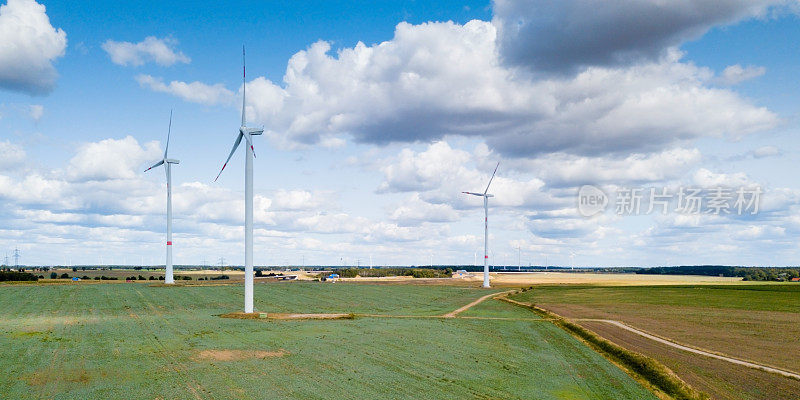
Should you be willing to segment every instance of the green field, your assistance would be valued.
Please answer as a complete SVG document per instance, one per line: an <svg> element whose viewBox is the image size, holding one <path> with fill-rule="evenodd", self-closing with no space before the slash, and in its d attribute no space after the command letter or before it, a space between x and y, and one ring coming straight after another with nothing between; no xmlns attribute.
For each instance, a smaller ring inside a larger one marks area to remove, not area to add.
<svg viewBox="0 0 800 400"><path fill-rule="evenodd" d="M794 371L800 371L800 340L800 284L754 284L748 285L625 286L615 287L581 286L576 285L538 286L532 290L512 296L516 300L535 304L569 318L583 319L590 318L618 320L632 326L682 343L731 356ZM675 371L687 382L717 398L739 399L744 398L797 398L800 394L800 383L791 379L668 348L600 322L578 322L586 327L619 344L657 359Z"/></svg>
<svg viewBox="0 0 800 400"><path fill-rule="evenodd" d="M481 289L438 286L294 283L257 284L255 288L255 307L261 312L338 312L388 315L344 320L277 321L224 319L214 315L241 309L241 286L153 287L143 284L0 285L0 398L166 398L304 398L435 398L646 399L654 396L615 366L561 330L523 309L491 299L464 313L464 318L436 318L488 293ZM252 350L270 352L251 357Z"/></svg>

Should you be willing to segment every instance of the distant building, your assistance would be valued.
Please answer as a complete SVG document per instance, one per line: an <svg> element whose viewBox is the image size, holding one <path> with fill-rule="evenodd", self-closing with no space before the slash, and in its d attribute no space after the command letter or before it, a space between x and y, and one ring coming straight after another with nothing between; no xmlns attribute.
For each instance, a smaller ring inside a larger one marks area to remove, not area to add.
<svg viewBox="0 0 800 400"><path fill-rule="evenodd" d="M341 277L337 274L331 274L327 276L326 281L335 282L339 280L340 278Z"/></svg>
<svg viewBox="0 0 800 400"><path fill-rule="evenodd" d="M458 270L454 272L452 276L454 278L461 278L470 276L468 272L465 270Z"/></svg>
<svg viewBox="0 0 800 400"><path fill-rule="evenodd" d="M790 281L793 282L800 282L800 278L791 278Z"/></svg>

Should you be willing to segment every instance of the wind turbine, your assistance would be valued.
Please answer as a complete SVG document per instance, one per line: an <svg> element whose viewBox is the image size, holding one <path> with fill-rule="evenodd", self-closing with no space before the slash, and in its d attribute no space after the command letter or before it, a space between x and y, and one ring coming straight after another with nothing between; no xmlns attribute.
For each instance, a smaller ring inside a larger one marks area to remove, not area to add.
<svg viewBox="0 0 800 400"><path fill-rule="evenodd" d="M499 166L499 161L490 179L484 192L483 193L463 192L461 193L482 197L484 201L485 219L484 258L484 271L483 288L490 288L489 279L488 254L488 198L495 196L487 193L493 179Z"/></svg>
<svg viewBox="0 0 800 400"><path fill-rule="evenodd" d="M215 179L215 183L219 177L241 142L244 137L248 145L246 151L245 176L245 302L244 313L253 313L253 159L255 155L251 136L263 134L263 128L253 128L247 127L245 110L246 100L246 88L245 49L243 45L243 86L242 117L241 124L238 135L234 143L231 151L220 172Z"/></svg>
<svg viewBox="0 0 800 400"><path fill-rule="evenodd" d="M167 142L163 159L144 171L145 172L161 165L165 166L166 177L167 181L167 239L166 243L165 284L173 284L174 282L173 274L172 251L172 216L171 175L171 164L178 164L180 160L174 159L168 159L168 152L169 142L171 131L172 109L170 112L170 117Z"/></svg>

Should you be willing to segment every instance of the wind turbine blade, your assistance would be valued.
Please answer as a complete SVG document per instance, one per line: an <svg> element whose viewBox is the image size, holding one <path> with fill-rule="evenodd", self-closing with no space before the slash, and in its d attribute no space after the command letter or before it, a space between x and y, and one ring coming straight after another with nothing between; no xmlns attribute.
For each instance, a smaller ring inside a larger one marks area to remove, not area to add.
<svg viewBox="0 0 800 400"><path fill-rule="evenodd" d="M484 195L484 194L469 192L463 192L461 193L472 195L479 196L483 197Z"/></svg>
<svg viewBox="0 0 800 400"><path fill-rule="evenodd" d="M489 183L488 183L485 192L484 190L484 195L488 192L489 186L490 186L493 179L499 166L499 163L501 162L498 162L494 171L491 178L490 179Z"/></svg>
<svg viewBox="0 0 800 400"><path fill-rule="evenodd" d="M242 51L243 59L243 91L242 114L242 119L241 126L246 126L245 108L246 100L246 76L245 51L245 47L243 44L243 53Z"/></svg>
<svg viewBox="0 0 800 400"><path fill-rule="evenodd" d="M250 134L245 134L243 135L247 142L253 152L254 157L256 157L253 144L251 139Z"/></svg>
<svg viewBox="0 0 800 400"><path fill-rule="evenodd" d="M163 160L161 160L150 167L143 172L146 172L150 170L163 164L164 164L165 161Z"/></svg>
<svg viewBox="0 0 800 400"><path fill-rule="evenodd" d="M164 155L164 159L167 159L168 150L170 138L171 130L172 112L172 108L170 112L170 117L168 131L168 136Z"/></svg>
<svg viewBox="0 0 800 400"><path fill-rule="evenodd" d="M214 181L215 183L225 168L235 152L242 140L243 134L240 132L233 146L231 151L222 168L216 178L215 179Z"/></svg>

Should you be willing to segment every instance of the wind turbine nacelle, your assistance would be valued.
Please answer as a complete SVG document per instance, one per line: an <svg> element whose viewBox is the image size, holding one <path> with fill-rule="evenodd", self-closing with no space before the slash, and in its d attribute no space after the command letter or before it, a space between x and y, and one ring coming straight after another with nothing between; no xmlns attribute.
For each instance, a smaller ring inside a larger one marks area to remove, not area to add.
<svg viewBox="0 0 800 400"><path fill-rule="evenodd" d="M263 133L263 128L255 128L241 127L240 130L241 133L246 133L252 136L258 135L262 135Z"/></svg>
<svg viewBox="0 0 800 400"><path fill-rule="evenodd" d="M165 159L166 164L167 163L174 164L179 164L180 162L179 160L175 159Z"/></svg>

